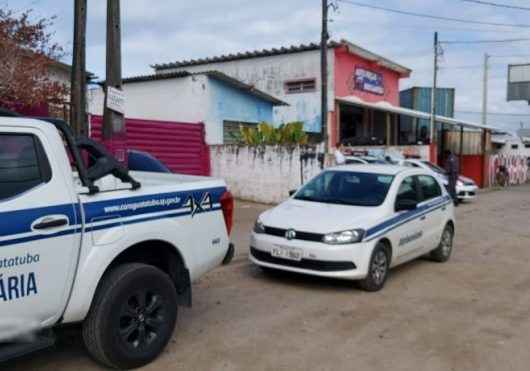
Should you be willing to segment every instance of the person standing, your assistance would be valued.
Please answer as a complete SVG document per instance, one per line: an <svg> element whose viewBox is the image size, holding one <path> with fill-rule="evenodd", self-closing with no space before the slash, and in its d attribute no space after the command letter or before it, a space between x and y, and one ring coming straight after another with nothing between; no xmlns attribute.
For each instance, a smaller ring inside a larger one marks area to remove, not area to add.
<svg viewBox="0 0 530 371"><path fill-rule="evenodd" d="M345 164L346 160L344 154L342 153L343 149L343 147L342 143L338 142L340 143L336 143L335 152L334 151L335 161L337 165L341 165Z"/></svg>
<svg viewBox="0 0 530 371"><path fill-rule="evenodd" d="M455 206L458 206L459 201L456 190L456 185L458 180L459 172L459 165L457 157L449 150L445 150L445 169L447 173L448 177L448 190L450 194L453 199Z"/></svg>

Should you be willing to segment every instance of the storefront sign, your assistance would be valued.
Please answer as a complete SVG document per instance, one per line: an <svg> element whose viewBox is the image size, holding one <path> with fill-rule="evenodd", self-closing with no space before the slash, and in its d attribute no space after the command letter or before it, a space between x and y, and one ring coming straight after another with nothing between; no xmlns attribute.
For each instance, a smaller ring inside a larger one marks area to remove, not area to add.
<svg viewBox="0 0 530 371"><path fill-rule="evenodd" d="M353 80L354 84L354 89L363 91L379 95L384 95L384 86L383 75L379 73L375 72L362 68L356 68L354 72Z"/></svg>

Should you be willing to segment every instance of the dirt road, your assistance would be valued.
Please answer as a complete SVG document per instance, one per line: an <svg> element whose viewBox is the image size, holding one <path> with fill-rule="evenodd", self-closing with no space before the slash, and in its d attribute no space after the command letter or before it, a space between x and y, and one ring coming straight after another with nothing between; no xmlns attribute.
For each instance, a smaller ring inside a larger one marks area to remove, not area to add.
<svg viewBox="0 0 530 371"><path fill-rule="evenodd" d="M457 238L453 258L448 264L437 264L422 259L393 270L384 291L370 294L357 290L350 283L286 274L270 277L249 264L246 257L249 231L257 215L266 206L242 203L238 205L234 239L237 245L237 254L234 262L209 274L194 286L194 308L180 309L178 325L171 343L162 356L145 370L423 370L529 370L530 359L530 185L482 194L478 201L458 208ZM74 330L62 331L57 348L4 366L10 370L93 370L99 367L86 355L78 333Z"/></svg>

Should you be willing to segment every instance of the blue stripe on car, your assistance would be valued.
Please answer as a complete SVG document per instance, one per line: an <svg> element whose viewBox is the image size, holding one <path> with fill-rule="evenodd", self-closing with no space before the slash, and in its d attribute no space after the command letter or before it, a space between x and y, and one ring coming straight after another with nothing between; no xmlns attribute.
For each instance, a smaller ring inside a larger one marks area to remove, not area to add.
<svg viewBox="0 0 530 371"><path fill-rule="evenodd" d="M383 231L389 231L398 227L406 223L436 210L445 206L450 203L450 196L445 196L421 206L414 210L408 211L396 216L391 218L386 221L371 228L367 230L366 235L364 241L369 241L374 238L375 238Z"/></svg>

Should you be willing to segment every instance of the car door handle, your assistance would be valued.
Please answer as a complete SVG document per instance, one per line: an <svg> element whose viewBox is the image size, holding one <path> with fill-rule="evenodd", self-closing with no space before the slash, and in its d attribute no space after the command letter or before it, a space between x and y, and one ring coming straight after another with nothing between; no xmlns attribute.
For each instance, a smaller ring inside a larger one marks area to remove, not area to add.
<svg viewBox="0 0 530 371"><path fill-rule="evenodd" d="M68 225L68 221L69 222L67 218L53 218L49 217L51 218L45 218L41 221L34 225L33 224L33 229L38 230L43 230L62 227Z"/></svg>
<svg viewBox="0 0 530 371"><path fill-rule="evenodd" d="M422 221L426 220L426 216L425 215L421 217L420 220L421 221Z"/></svg>
<svg viewBox="0 0 530 371"><path fill-rule="evenodd" d="M446 211L446 207L445 206L441 208L442 211Z"/></svg>

